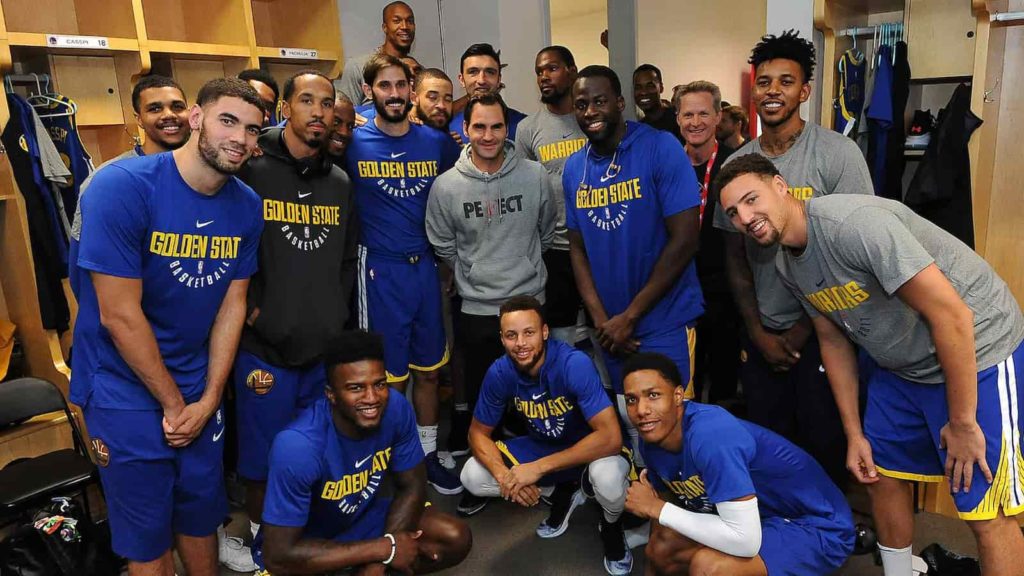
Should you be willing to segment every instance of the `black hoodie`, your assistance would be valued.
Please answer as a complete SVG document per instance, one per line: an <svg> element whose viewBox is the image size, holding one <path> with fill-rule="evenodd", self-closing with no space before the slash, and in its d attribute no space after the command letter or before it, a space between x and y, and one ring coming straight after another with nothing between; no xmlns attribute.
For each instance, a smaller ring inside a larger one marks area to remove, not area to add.
<svg viewBox="0 0 1024 576"><path fill-rule="evenodd" d="M313 160L295 160L285 147L281 128L270 128L258 138L263 156L250 159L240 177L259 194L263 201L264 230L259 247L259 272L251 278L248 294L248 319L242 335L240 348L276 366L303 368L321 360L328 346L341 332L349 315L348 307L357 267L357 231L351 182L345 172L320 156Z"/></svg>

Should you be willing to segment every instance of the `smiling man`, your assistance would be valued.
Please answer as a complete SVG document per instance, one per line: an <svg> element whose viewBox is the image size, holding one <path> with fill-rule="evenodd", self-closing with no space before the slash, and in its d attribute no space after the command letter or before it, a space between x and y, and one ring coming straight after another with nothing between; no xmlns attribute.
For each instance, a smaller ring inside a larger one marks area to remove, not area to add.
<svg viewBox="0 0 1024 576"><path fill-rule="evenodd" d="M462 469L462 481L477 502L467 509L465 497L458 510L467 515L481 511L489 498L501 497L527 507L536 505L542 493L551 495L551 514L535 531L542 538L556 538L565 532L574 509L585 501L584 491L574 483L583 477L603 510L599 528L603 546L605 570L612 575L630 574L633 558L625 543L621 520L630 465L629 456L622 453L622 437L615 411L604 390L594 364L584 353L559 340L550 339L540 302L531 296L515 296L500 307L500 335L505 354L491 365L486 376L470 429L470 439L473 455ZM490 437L509 405L526 420L527 435L496 442Z"/></svg>
<svg viewBox="0 0 1024 576"><path fill-rule="evenodd" d="M412 372L415 376L413 399L425 452L428 482L443 495L462 492L460 480L442 465L437 454L437 427L439 419L438 370L450 360L443 323L440 285L437 268L425 228L428 195L436 177L453 165L460 151L450 135L426 126L410 123L406 114L410 98L412 74L402 60L383 54L372 57L364 70L364 90L371 96L377 115L355 131L346 156L346 169L354 183L361 227L359 298L360 325L383 334L386 343L388 383L404 392Z"/></svg>
<svg viewBox="0 0 1024 576"><path fill-rule="evenodd" d="M327 385L318 400L275 437L270 456L270 470L264 524L253 548L260 568L256 576L350 573L348 569L361 576L383 576L388 573L417 574L433 572L457 565L467 556L473 541L466 523L426 505L426 476L413 411L402 394L391 394L384 369L384 345L378 335L349 331L333 342L336 347L326 358ZM388 498L381 493L386 478L394 487Z"/></svg>
<svg viewBox="0 0 1024 576"><path fill-rule="evenodd" d="M466 97L485 94L499 94L503 86L502 82L500 52L495 50L491 44L483 43L470 45L461 57L458 79L466 93ZM450 125L450 130L458 134L462 142L469 142L468 137L464 128L466 112L464 108L453 116ZM509 108L509 118L507 126L507 138L514 141L518 124L526 115L517 110Z"/></svg>
<svg viewBox="0 0 1024 576"><path fill-rule="evenodd" d="M356 126L354 105L348 97L341 93L337 93L334 108L334 125L327 143L327 152L334 164L340 168L344 169L344 157Z"/></svg>
<svg viewBox="0 0 1024 576"><path fill-rule="evenodd" d="M722 210L715 210L712 225L726 232L726 271L736 305L746 330L742 335L740 377L750 420L785 436L816 458L839 486L847 479L842 457L845 441L809 316L804 313L797 299L784 287L774 267L777 246L762 246L738 233ZM804 121L800 116L800 105L810 97L815 57L814 45L791 30L778 36L767 35L752 50L750 62L755 68L755 82L752 95L764 132L734 154L761 153L773 161L789 184L789 193L800 200L832 194L871 194L873 189L868 169L861 153L853 141L837 133Z"/></svg>
<svg viewBox="0 0 1024 576"><path fill-rule="evenodd" d="M804 204L785 194L789 186L772 162L757 154L736 158L718 177L723 211L735 226L761 245L781 245L775 262L781 278L813 319L823 359L849 441L846 466L869 491L886 576L910 574L913 533L913 481L938 482L948 478L957 511L975 533L984 574L1020 575L1024 540L1013 516L1024 511L1024 481L1020 472L1021 453L1019 397L1024 388L1024 317L1010 290L985 261L970 248L897 201L860 195L818 197ZM862 425L859 404L856 344L879 364L869 377L866 410Z"/></svg>
<svg viewBox="0 0 1024 576"><path fill-rule="evenodd" d="M82 407L107 502L114 552L127 559L130 576L174 574L172 547L176 548L189 575L214 576L218 573L217 530L228 511L223 475L224 421L220 403L245 319L245 293L257 266L257 249L263 225L259 197L235 176L255 149L263 118L263 104L255 90L239 79L213 79L201 88L187 119L195 137L173 152L123 160L98 172L82 202L81 244L75 265L81 277L70 400Z"/></svg>
<svg viewBox="0 0 1024 576"><path fill-rule="evenodd" d="M642 122L650 126L670 133L682 141L678 126L672 106L661 98L664 91L664 86L660 69L650 64L642 64L633 72L633 91L634 101L643 113Z"/></svg>
<svg viewBox="0 0 1024 576"><path fill-rule="evenodd" d="M327 380L322 361L328 344L341 333L347 319L357 266L357 241L351 180L327 158L327 141L335 122L335 90L330 80L315 70L301 70L284 83L282 115L288 120L284 127L265 129L258 142L264 154L251 160L241 177L262 197L264 228L259 250L260 269L249 284L246 324L235 363L233 381L236 401L239 455L237 471L247 484L246 508L255 534L260 521L267 476L267 459L274 436L303 410L321 396Z"/></svg>
<svg viewBox="0 0 1024 576"><path fill-rule="evenodd" d="M370 102L372 98L363 91L364 68L375 55L384 54L400 59L409 56L413 44L415 40L416 24L414 13L407 3L399 0L388 3L382 10L381 29L385 37L383 44L373 52L352 58L347 61L341 77L338 81L338 90L347 96L357 106Z"/></svg>
<svg viewBox="0 0 1024 576"><path fill-rule="evenodd" d="M829 574L842 565L853 550L854 534L851 512L842 494L812 457L782 437L759 426L736 418L720 407L684 401L683 380L674 362L663 355L643 353L631 357L624 366L626 403L629 417L641 434L644 457L648 467L629 488L626 505L629 512L651 520L651 533L645 554L655 575L726 574L733 576L801 576Z"/></svg>

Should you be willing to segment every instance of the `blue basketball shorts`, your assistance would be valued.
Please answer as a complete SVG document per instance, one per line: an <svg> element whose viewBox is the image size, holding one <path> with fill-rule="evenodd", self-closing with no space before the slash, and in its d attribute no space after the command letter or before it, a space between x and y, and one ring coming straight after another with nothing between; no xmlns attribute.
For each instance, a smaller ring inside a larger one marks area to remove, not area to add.
<svg viewBox="0 0 1024 576"><path fill-rule="evenodd" d="M327 384L326 369L321 363L305 369L295 369L276 366L251 353L239 349L236 358L233 375L237 411L236 422L238 441L238 473L246 479L265 482L268 472L268 456L274 437L302 411L323 396Z"/></svg>
<svg viewBox="0 0 1024 576"><path fill-rule="evenodd" d="M869 381L867 406L864 421L864 432L870 443L876 467L881 474L898 479L931 482L943 481L946 450L940 448L940 431L949 418L945 384L921 384L904 379L883 368L877 368ZM993 474L993 482L989 484L975 464L970 492L960 491L952 495L960 517L965 520L985 520L995 518L1001 509L1008 517L1024 511L1024 460L1021 443L1021 398L1024 394L1024 342L1008 358L978 374L977 408L976 419L985 436L987 463Z"/></svg>
<svg viewBox="0 0 1024 576"><path fill-rule="evenodd" d="M796 518L768 517L762 519L762 539L759 555L767 567L767 573L771 576L799 576L831 574L845 562L853 551L855 536L852 518L848 510L844 514L830 518Z"/></svg>
<svg viewBox="0 0 1024 576"><path fill-rule="evenodd" d="M640 351L660 353L670 358L676 363L684 384L684 398L689 399L693 398L693 374L695 358L696 338L695 323L691 323L657 335L641 338ZM610 379L615 393L621 395L624 389L622 369L625 358L610 354L605 350L599 350L603 355Z"/></svg>
<svg viewBox="0 0 1024 576"><path fill-rule="evenodd" d="M426 371L436 370L448 362L449 355L444 327L441 294L436 262L431 254L413 255L401 258L368 253L364 247L360 247L359 274L359 327L382 334L385 344L385 366L389 383L405 382L409 376L409 370Z"/></svg>
<svg viewBox="0 0 1024 576"><path fill-rule="evenodd" d="M102 408L86 405L83 412L97 462L106 502L114 549L117 554L135 562L148 562L156 559L172 547L174 534L202 537L215 534L228 512L223 470L223 456L225 424L222 407L217 410L193 442L182 448L171 448L166 442L162 426L163 412L159 410L126 410Z"/></svg>

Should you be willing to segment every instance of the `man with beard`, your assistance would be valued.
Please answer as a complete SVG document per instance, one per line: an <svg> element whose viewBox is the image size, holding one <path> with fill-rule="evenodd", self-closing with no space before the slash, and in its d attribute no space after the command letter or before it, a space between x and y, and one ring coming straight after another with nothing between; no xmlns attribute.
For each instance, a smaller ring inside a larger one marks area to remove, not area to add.
<svg viewBox="0 0 1024 576"><path fill-rule="evenodd" d="M640 431L647 468L629 488L625 507L633 514L651 521L651 533L645 552L651 575L724 574L731 576L802 576L831 574L843 564L853 550L854 534L851 512L844 496L808 454L777 434L734 417L721 407L684 401L683 378L672 360L660 354L640 353L625 362L625 391L629 418ZM657 490L673 496L664 501Z"/></svg>
<svg viewBox="0 0 1024 576"><path fill-rule="evenodd" d="M409 56L415 37L416 26L415 17L411 8L407 3L400 0L388 3L383 9L381 28L385 36L384 43L371 53L351 58L347 61L337 87L344 94L357 106L371 102L372 98L363 89L364 68L374 55L387 55L400 59Z"/></svg>
<svg viewBox="0 0 1024 576"><path fill-rule="evenodd" d="M255 149L264 111L260 97L247 83L238 79L217 79L204 84L189 115L189 126L199 133L176 151L125 160L98 171L83 201L81 243L76 266L82 270L70 400L82 407L106 499L115 552L129 560L129 575L174 574L173 545L190 575L211 576L218 574L216 532L228 511L223 474L224 421L220 403L246 316L245 294L257 264L257 249L263 224L259 197L235 176Z"/></svg>
<svg viewBox="0 0 1024 576"><path fill-rule="evenodd" d="M450 359L444 331L440 287L437 268L424 227L428 193L436 177L452 166L460 151L450 136L432 128L408 122L406 112L410 98L411 75L406 65L394 56L379 54L370 59L364 70L364 89L375 105L377 117L355 131L346 156L347 171L354 183L360 220L359 325L381 333L386 343L388 383L404 392L412 370L416 375L412 396L425 453L428 483L445 495L463 491L458 479L442 465L437 454L437 428L439 416L438 371Z"/></svg>
<svg viewBox="0 0 1024 576"><path fill-rule="evenodd" d="M750 420L783 435L815 457L839 486L844 486L847 476L844 462L845 440L837 408L825 373L810 317L803 311L798 300L784 286L775 269L776 245L762 246L738 233L723 210L714 210L713 225L726 232L726 273L736 305L746 330L742 335L740 378ZM762 153L774 162L790 186L789 193L800 201L830 194L871 194L873 189L866 163L854 142L840 134L800 119L799 106L810 97L815 55L813 44L791 30L779 36L767 35L753 49L749 62L756 68L752 97L764 129L760 137L745 144L733 157L749 153Z"/></svg>
<svg viewBox="0 0 1024 576"><path fill-rule="evenodd" d="M567 158L585 145L586 139L577 122L572 107L572 86L577 73L574 57L568 49L562 46L549 46L538 53L535 60L535 72L543 106L538 111L521 122L515 137L517 152L527 158L541 163L547 170L554 194L558 214L554 243L551 250L544 253L544 260L548 273L546 292L547 319L553 337L571 344L575 343L576 327L581 301L574 279L569 254L569 245L565 223L565 203L561 180L563 167Z"/></svg>
<svg viewBox="0 0 1024 576"><path fill-rule="evenodd" d="M467 524L426 504L425 469L412 410L402 394L390 392L385 373L384 346L379 335L348 331L335 341L333 351L325 358L328 384L318 400L275 437L270 456L270 472L264 525L254 545L260 569L255 576L341 573L368 576L390 573L417 574L439 571L459 564L469 553L473 540ZM392 495L378 494L386 477L394 487Z"/></svg>
<svg viewBox="0 0 1024 576"><path fill-rule="evenodd" d="M671 357L687 377L686 395L692 398L692 373L695 338L694 323L704 310L693 259L698 243L700 195L696 177L681 145L673 136L640 123L624 121L622 115L625 105L618 76L606 66L589 66L581 70L573 86L573 103L578 123L588 139L588 145L565 163L563 178L571 261L577 286L595 327L597 339L605 352L605 361L624 421L625 409L622 397L621 365L623 358L638 351L657 351ZM629 425L626 429L635 445L637 431Z"/></svg>
<svg viewBox="0 0 1024 576"><path fill-rule="evenodd" d="M284 85L282 112L287 124L265 130L257 142L264 154L251 160L240 176L263 200L264 231L259 246L260 269L251 280L248 293L247 319L235 362L233 381L237 410L238 450L238 472L247 485L246 506L254 535L262 515L267 476L267 459L274 436L308 406L321 397L327 382L323 359L329 343L340 335L348 318L357 261L357 231L350 178L326 154L326 141L334 125L335 91L331 80L316 70L303 70L290 77Z"/></svg>
<svg viewBox="0 0 1024 576"><path fill-rule="evenodd" d="M657 129L669 132L682 141L674 111L669 103L662 100L661 96L664 91L664 86L660 69L650 64L642 64L633 72L633 89L634 101L643 113L642 122Z"/></svg>
<svg viewBox="0 0 1024 576"><path fill-rule="evenodd" d="M1024 575L1020 560L1024 551L1024 538L1013 516L1024 511L1024 478L1021 474L1020 395L1024 390L1024 317L1011 291L989 264L962 242L897 201L865 195L832 195L801 202L786 194L790 187L775 164L757 153L736 158L718 176L722 209L736 227L760 245L780 245L775 264L782 281L812 317L827 375L834 391L849 442L845 465L870 494L883 567L887 576L911 574L914 525L914 481L949 482L954 505L975 535L983 574ZM877 363L867 377L867 399L863 422L860 416L857 352L854 343Z"/></svg>
<svg viewBox="0 0 1024 576"><path fill-rule="evenodd" d="M348 97L341 93L337 93L334 105L334 123L333 128L330 132L330 137L327 143L327 152L332 162L340 168L344 169L345 157L346 152L356 126L356 115L353 103Z"/></svg>
<svg viewBox="0 0 1024 576"><path fill-rule="evenodd" d="M478 43L471 46L461 55L459 81L466 93L467 98L484 93L499 94L502 89L500 52L495 51L491 45L486 43ZM453 115L450 124L450 131L458 134L462 142L469 142L468 138L464 128L465 120L465 109ZM507 127L507 138L514 141L518 123L527 116L516 109L509 108L509 119Z"/></svg>
<svg viewBox="0 0 1024 576"><path fill-rule="evenodd" d="M728 106L723 103L722 110L722 118L717 129L717 138L724 144L735 150L744 144L747 140L749 125L749 121L745 110L739 106Z"/></svg>
<svg viewBox="0 0 1024 576"><path fill-rule="evenodd" d="M739 332L740 321L730 292L725 270L725 233L711 225L717 202L710 185L734 149L716 141L716 126L721 116L721 92L717 85L704 81L696 81L676 88L673 95L673 105L676 110L679 129L685 143L684 147L701 185L701 214L700 249L696 257L697 273L705 300L705 313L697 323L697 338L696 361L694 376L697 398L701 398L701 389L705 376L710 380L709 402L714 403L732 399L736 393L740 347Z"/></svg>
<svg viewBox="0 0 1024 576"><path fill-rule="evenodd" d="M263 102L266 110L264 123L264 127L270 126L277 123L276 115L279 96L279 88L277 82L269 72L261 69L246 69L238 74L238 78L246 81L256 90Z"/></svg>
<svg viewBox="0 0 1024 576"><path fill-rule="evenodd" d="M614 409L601 384L596 368L586 354L559 340L550 339L539 300L529 296L516 296L503 303L499 311L500 335L505 354L491 365L483 384L470 429L470 442L474 455L464 465L461 476L467 491L480 498L479 512L488 498L500 497L526 507L536 505L542 493L553 497L550 516L536 528L540 538L556 538L566 531L572 512L587 499L582 489L559 495L561 488L583 477L603 509L599 529L604 548L604 565L609 575L630 574L633 558L625 543L621 520L631 466L628 456L622 454L622 436ZM490 437L509 405L527 422L527 435L498 441Z"/></svg>

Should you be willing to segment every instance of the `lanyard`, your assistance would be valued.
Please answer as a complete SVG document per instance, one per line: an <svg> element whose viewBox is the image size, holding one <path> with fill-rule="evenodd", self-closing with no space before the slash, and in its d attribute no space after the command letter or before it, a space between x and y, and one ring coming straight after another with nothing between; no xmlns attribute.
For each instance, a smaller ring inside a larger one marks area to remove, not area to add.
<svg viewBox="0 0 1024 576"><path fill-rule="evenodd" d="M711 178L712 171L716 160L719 145L716 138L713 150L706 167L703 184L701 191L700 212L700 222L702 225L703 216L705 209Z"/></svg>

